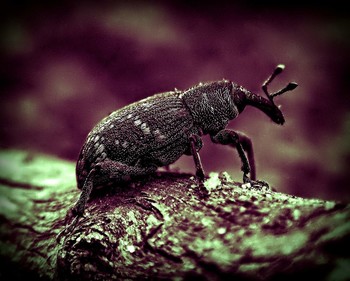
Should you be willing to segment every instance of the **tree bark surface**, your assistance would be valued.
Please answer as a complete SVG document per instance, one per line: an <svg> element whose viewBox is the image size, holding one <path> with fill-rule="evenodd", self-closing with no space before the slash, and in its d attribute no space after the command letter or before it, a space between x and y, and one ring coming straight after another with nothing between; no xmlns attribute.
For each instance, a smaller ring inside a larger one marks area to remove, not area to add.
<svg viewBox="0 0 350 281"><path fill-rule="evenodd" d="M87 205L84 218L80 218L75 228L69 229L61 234L60 239L55 239L70 221L69 210L80 195L75 180L75 164L48 156L13 150L0 151L0 280L9 280L29 278L39 280L119 280L161 279L240 280L292 280L309 276L316 280L350 280L350 263L348 246L350 241L350 209L348 203L301 198L269 190L259 190L241 186L226 175L211 174L205 184L209 192L208 198L200 198L197 183L193 175L161 172L129 185L114 185L95 191Z"/></svg>

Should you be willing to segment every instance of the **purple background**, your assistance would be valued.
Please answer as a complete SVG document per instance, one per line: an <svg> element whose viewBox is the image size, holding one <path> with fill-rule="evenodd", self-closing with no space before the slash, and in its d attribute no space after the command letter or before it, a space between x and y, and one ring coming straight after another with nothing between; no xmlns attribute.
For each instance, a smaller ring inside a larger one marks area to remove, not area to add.
<svg viewBox="0 0 350 281"><path fill-rule="evenodd" d="M1 95L0 144L2 148L19 148L48 153L75 161L87 133L103 117L118 108L152 94L177 88L185 89L201 81L229 79L257 93L261 93L261 85L277 64L286 64L286 70L270 86L271 91L280 89L290 81L298 82L299 88L275 99L277 103L282 105L287 123L282 127L273 124L262 112L249 107L228 127L245 132L252 138L255 150L259 178L267 181L281 191L303 196L343 200L350 200L348 177L350 153L349 45L349 19L345 10L334 1L324 4L277 6L272 2L264 1L264 5L230 4L223 3L195 5L134 2L116 4L110 0L96 4L87 2L71 1L47 4L26 4L22 0L10 5L10 0L1 8L0 31L1 48L0 91ZM241 181L240 163L237 153L228 147L211 144L209 138L205 137L201 156L206 172L227 170L235 180ZM194 172L192 157L185 156L172 167L179 167L181 171Z"/></svg>

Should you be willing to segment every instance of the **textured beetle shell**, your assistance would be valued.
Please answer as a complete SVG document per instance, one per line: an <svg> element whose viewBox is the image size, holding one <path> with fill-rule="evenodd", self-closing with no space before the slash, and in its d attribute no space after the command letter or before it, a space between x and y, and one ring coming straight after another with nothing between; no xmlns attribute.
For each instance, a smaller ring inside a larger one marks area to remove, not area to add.
<svg viewBox="0 0 350 281"><path fill-rule="evenodd" d="M225 128L229 121L235 118L239 113L234 101L236 96L232 96L232 82L225 80L215 82L200 84L183 92L175 91L158 94L134 103L115 111L98 123L89 134L80 152L76 168L78 188L82 188L89 173L97 164L107 160L118 162L126 167L147 168L147 171L155 170L159 167L168 165L174 162L184 154L191 154L190 145L190 136L194 134L200 136L208 133L212 135ZM94 185L102 184L109 180L111 174L94 176ZM202 144L200 140L196 144L197 151L201 148Z"/></svg>
<svg viewBox="0 0 350 281"><path fill-rule="evenodd" d="M98 123L88 135L80 153L77 163L76 169L78 188L82 188L86 177L89 171L99 162L108 159L132 166L136 164L143 166L149 166L153 165L158 167L167 165L174 162L189 149L189 139L190 135L200 133L199 129L194 126L193 120L189 110L182 99L179 92L168 92L166 93L158 94L134 103L115 111Z"/></svg>
<svg viewBox="0 0 350 281"><path fill-rule="evenodd" d="M206 83L202 83L184 92L183 98L191 113L195 124L199 126L202 129L204 134L210 133L209 134L213 135L226 127L229 121L237 117L239 113L237 108L233 101L234 97L231 95L233 86L231 81L223 80L221 81Z"/></svg>

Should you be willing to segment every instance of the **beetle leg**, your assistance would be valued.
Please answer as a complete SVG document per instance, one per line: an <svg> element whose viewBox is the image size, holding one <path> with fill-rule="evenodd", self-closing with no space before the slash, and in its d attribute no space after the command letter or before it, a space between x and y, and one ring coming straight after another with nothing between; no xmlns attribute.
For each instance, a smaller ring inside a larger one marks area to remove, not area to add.
<svg viewBox="0 0 350 281"><path fill-rule="evenodd" d="M83 216L86 204L90 196L94 183L94 178L97 176L103 179L107 182L110 180L121 181L125 181L129 179L134 176L140 176L150 174L156 171L157 167L155 166L150 166L144 167L136 165L137 166L129 166L116 161L106 160L95 165L94 169L91 169L83 185L81 194L78 200L72 209L72 213L74 217L73 221L62 231L58 235L56 239L60 242L61 236L67 232L72 232L76 226L79 218Z"/></svg>
<svg viewBox="0 0 350 281"><path fill-rule="evenodd" d="M212 135L211 138L213 142L225 145L230 145L236 148L242 163L241 169L243 172L243 183L252 183L252 186L259 185L259 186L264 185L269 185L262 181L256 181L256 173L254 156L252 142L247 136L242 133L238 132L229 129L225 129L220 131L216 135ZM245 155L245 150L248 156ZM249 179L248 174L251 174Z"/></svg>
<svg viewBox="0 0 350 281"><path fill-rule="evenodd" d="M201 143L201 141L200 137L197 135L191 135L190 138L190 147L191 153L193 156L196 168L196 175L200 182L203 182L205 177L204 169L203 168L200 157L198 151L201 147L202 146L197 144Z"/></svg>
<svg viewBox="0 0 350 281"><path fill-rule="evenodd" d="M246 152L247 156L248 160L247 158L250 168L250 179L252 180L256 180L256 168L255 163L254 152L252 142L250 138L246 135L241 132L236 132L237 136L238 134L239 141L242 146L243 150Z"/></svg>
<svg viewBox="0 0 350 281"><path fill-rule="evenodd" d="M93 180L96 170L94 167L89 173L86 179L82 188L82 191L78 200L72 210L72 213L76 216L83 216L83 214L85 207L86 203L88 200L90 196L93 186Z"/></svg>
<svg viewBox="0 0 350 281"><path fill-rule="evenodd" d="M190 151L193 156L196 168L196 176L199 182L199 186L197 191L200 198L204 198L208 197L208 192L204 185L205 173L201 162L200 157L198 152L202 146L202 142L201 138L197 135L191 135L190 138Z"/></svg>
<svg viewBox="0 0 350 281"><path fill-rule="evenodd" d="M110 180L119 181L126 181L135 176L141 176L145 175L150 174L156 171L157 167L155 166L150 166L144 167L136 165L137 166L131 166L115 161L110 160L106 160L97 164L90 172L87 177L83 186L81 194L79 199L75 205L73 209L73 213L78 216L82 216L83 215L86 203L88 201L93 185L94 178L96 174L107 182Z"/></svg>
<svg viewBox="0 0 350 281"><path fill-rule="evenodd" d="M88 200L93 186L93 178L96 171L95 167L89 173L84 183L81 194L78 200L72 209L71 213L68 212L67 217L70 221L72 218L72 214L74 217L71 223L67 226L57 235L56 240L59 244L62 236L68 232L72 232L75 228L79 220L79 218L83 216L83 214L87 200Z"/></svg>

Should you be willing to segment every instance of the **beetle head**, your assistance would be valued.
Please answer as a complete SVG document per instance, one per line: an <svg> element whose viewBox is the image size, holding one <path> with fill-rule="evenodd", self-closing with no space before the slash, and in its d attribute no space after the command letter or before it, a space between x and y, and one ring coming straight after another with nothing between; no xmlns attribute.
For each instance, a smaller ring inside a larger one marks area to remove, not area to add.
<svg viewBox="0 0 350 281"><path fill-rule="evenodd" d="M279 74L283 71L285 67L283 64L278 64L271 76L265 81L262 87L263 90L265 94L273 106L272 111L270 116L272 120L276 123L281 125L285 122L283 114L280 106L276 106L274 102L274 98L277 96L282 94L288 91L292 91L293 90L299 85L295 82L291 82L286 86L280 90L274 93L269 93L267 89L268 84Z"/></svg>
<svg viewBox="0 0 350 281"><path fill-rule="evenodd" d="M285 87L278 91L274 93L269 93L267 89L268 84L279 74L283 71L284 65L279 64L276 68L270 77L263 84L262 88L267 98L266 99L259 95L254 94L242 87L235 84L233 84L233 88L232 95L234 102L240 112L242 112L246 105L250 105L255 107L259 109L269 116L273 122L281 125L284 124L285 120L280 106L277 106L274 102L274 98L277 96L294 89L298 86L297 83L293 82L290 83Z"/></svg>
<svg viewBox="0 0 350 281"><path fill-rule="evenodd" d="M284 116L281 110L281 106L274 106L271 111L271 112L270 116L272 121L280 125L283 125L285 122Z"/></svg>

